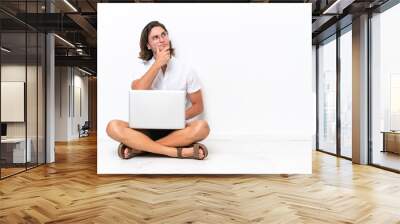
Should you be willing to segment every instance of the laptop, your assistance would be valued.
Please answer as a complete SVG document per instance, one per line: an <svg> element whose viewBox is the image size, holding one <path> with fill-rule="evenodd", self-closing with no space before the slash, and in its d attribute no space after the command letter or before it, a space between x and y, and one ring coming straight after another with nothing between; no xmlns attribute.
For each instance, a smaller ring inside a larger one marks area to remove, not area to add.
<svg viewBox="0 0 400 224"><path fill-rule="evenodd" d="M130 90L129 101L129 127L136 129L181 129L185 128L185 101L186 95L185 91L165 90Z"/></svg>

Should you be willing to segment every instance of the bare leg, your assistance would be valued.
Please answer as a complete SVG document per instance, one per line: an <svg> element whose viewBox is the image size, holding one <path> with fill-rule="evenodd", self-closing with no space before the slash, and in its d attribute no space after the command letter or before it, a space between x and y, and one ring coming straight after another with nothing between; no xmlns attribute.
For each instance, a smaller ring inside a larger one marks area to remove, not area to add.
<svg viewBox="0 0 400 224"><path fill-rule="evenodd" d="M127 122L118 120L113 120L108 123L107 128L107 134L112 138L117 141L122 143L134 149L145 151L153 153L166 155L172 157L177 157L177 152L176 148L165 145L159 143L154 141L144 134L136 130L129 128ZM189 156L193 155L193 148L184 148L182 152L183 157ZM205 155L200 149L200 158ZM173 143L173 141L167 139L169 142L166 143ZM178 133L178 136L181 136L182 133ZM176 136L172 140L176 141ZM190 127L189 126L182 130L182 131ZM184 144L179 146L186 145ZM173 133L169 134L172 135Z"/></svg>
<svg viewBox="0 0 400 224"><path fill-rule="evenodd" d="M207 137L210 131L208 124L205 120L198 120L192 122L188 124L186 128L172 132L172 133L156 141L156 142L161 144L165 146L175 147L179 147L186 146L193 144L195 142L201 141Z"/></svg>
<svg viewBox="0 0 400 224"><path fill-rule="evenodd" d="M117 120L113 120L108 123L107 128L107 134L112 138L117 141L122 143L134 149L145 151L153 153L167 155L167 156L176 157L177 155L176 149L171 147L165 146L155 142L148 137L144 134L128 127L128 123L124 121Z"/></svg>

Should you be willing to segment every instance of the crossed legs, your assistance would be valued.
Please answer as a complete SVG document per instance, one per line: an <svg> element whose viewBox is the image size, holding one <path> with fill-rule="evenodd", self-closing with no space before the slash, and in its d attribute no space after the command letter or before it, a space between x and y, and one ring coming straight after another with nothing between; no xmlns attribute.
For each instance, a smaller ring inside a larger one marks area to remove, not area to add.
<svg viewBox="0 0 400 224"><path fill-rule="evenodd" d="M106 131L109 136L113 139L126 145L131 148L152 153L161 154L172 157L177 157L177 151L176 147L183 147L204 139L208 136L210 130L207 122L203 120L199 120L191 122L183 129L174 131L170 134L156 141L154 141L141 132L130 128L129 127L127 122L119 120L113 120L108 123ZM191 156L193 153L193 148L189 147L183 149L182 154L184 156ZM202 150L200 150L200 157L204 156Z"/></svg>

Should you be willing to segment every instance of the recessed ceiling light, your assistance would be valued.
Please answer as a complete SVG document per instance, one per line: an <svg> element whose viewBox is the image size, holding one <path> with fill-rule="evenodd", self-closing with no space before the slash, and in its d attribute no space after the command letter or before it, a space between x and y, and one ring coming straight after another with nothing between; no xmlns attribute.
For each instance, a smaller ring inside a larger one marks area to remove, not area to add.
<svg viewBox="0 0 400 224"><path fill-rule="evenodd" d="M78 71L79 70L84 73L89 75L92 76L92 74L87 71L82 69L78 67Z"/></svg>
<svg viewBox="0 0 400 224"><path fill-rule="evenodd" d="M75 45L74 45L65 39L60 36L56 34L53 35L68 45L74 48L75 48Z"/></svg>
<svg viewBox="0 0 400 224"><path fill-rule="evenodd" d="M342 14L344 9L354 2L356 0L337 0L327 8L322 14Z"/></svg>
<svg viewBox="0 0 400 224"><path fill-rule="evenodd" d="M1 47L1 51L3 51L7 53L10 53L12 51L4 47Z"/></svg>
<svg viewBox="0 0 400 224"><path fill-rule="evenodd" d="M67 1L69 0L64 0L64 1L73 11L78 12L78 10L69 2Z"/></svg>

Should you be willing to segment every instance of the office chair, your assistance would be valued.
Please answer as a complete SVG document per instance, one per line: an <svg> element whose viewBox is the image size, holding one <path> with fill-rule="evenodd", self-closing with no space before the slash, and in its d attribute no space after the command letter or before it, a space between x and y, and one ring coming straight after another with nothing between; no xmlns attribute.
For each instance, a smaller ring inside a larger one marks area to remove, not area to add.
<svg viewBox="0 0 400 224"><path fill-rule="evenodd" d="M79 138L82 137L87 137L89 134L90 124L89 126L89 121L85 121L84 125L81 128L79 124L78 125L79 134Z"/></svg>

